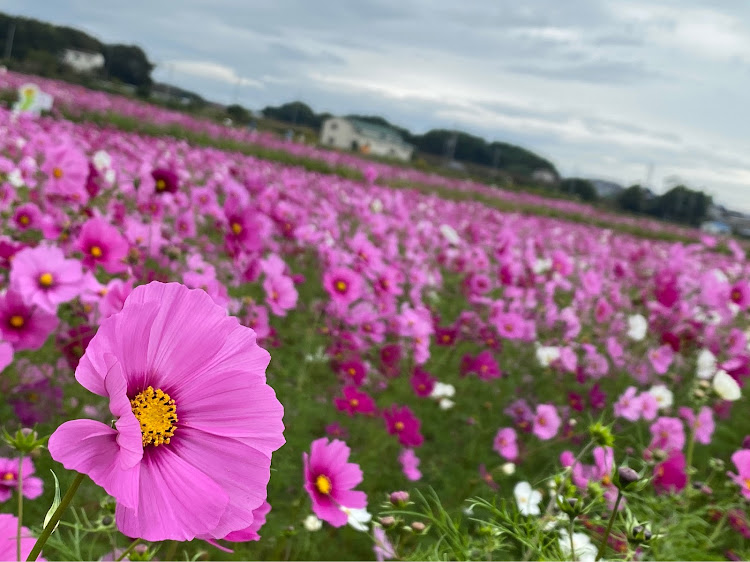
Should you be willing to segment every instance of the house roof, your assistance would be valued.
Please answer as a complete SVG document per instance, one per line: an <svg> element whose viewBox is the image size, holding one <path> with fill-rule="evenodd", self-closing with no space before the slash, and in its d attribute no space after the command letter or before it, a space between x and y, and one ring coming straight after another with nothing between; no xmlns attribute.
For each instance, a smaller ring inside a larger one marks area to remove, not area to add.
<svg viewBox="0 0 750 562"><path fill-rule="evenodd" d="M396 131L388 127L371 123L357 119L348 118L347 120L352 124L357 132L362 135L377 140L384 140L404 147L413 148L410 144L406 143Z"/></svg>

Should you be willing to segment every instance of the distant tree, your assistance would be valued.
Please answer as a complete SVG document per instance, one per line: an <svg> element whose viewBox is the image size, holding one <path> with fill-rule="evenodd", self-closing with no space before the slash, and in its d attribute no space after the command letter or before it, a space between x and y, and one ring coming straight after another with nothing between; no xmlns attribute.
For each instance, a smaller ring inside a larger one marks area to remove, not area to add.
<svg viewBox="0 0 750 562"><path fill-rule="evenodd" d="M563 192L578 196L581 200L590 202L598 200L598 194L593 184L588 180L580 178L566 178L560 182L559 188Z"/></svg>
<svg viewBox="0 0 750 562"><path fill-rule="evenodd" d="M113 45L107 45L104 50L105 62L106 71L109 77L118 79L123 82L138 87L150 88L152 83L151 72L154 67L140 47L133 45L126 45L117 44Z"/></svg>
<svg viewBox="0 0 750 562"><path fill-rule="evenodd" d="M634 213L643 213L647 207L646 202L646 193L644 188L637 184L627 188L621 192L617 198L617 205L623 210Z"/></svg>
<svg viewBox="0 0 750 562"><path fill-rule="evenodd" d="M251 119L251 115L249 111L243 107L237 104L233 104L226 107L226 112L232 120L236 123L240 124L244 124L249 123Z"/></svg>
<svg viewBox="0 0 750 562"><path fill-rule="evenodd" d="M287 123L315 128L319 128L322 121L321 116L317 115L309 106L302 102L296 101L294 102L286 103L279 106L268 106L262 110L263 115L268 118Z"/></svg>
<svg viewBox="0 0 750 562"><path fill-rule="evenodd" d="M683 185L678 185L659 197L656 205L657 211L657 216L664 219L697 226L705 219L708 209L712 202L712 198L708 195L700 191L692 190Z"/></svg>

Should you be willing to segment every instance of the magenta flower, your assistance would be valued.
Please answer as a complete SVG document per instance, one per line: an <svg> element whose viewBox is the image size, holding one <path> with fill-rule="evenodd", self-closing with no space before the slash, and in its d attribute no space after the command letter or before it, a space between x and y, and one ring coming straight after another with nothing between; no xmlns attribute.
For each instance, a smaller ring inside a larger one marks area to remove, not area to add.
<svg viewBox="0 0 750 562"><path fill-rule="evenodd" d="M326 521L335 527L341 527L347 523L349 516L340 508L358 509L367 507L367 500L365 492L352 490L363 480L362 471L357 464L347 462L350 454L350 449L343 441L335 440L329 443L328 438L321 438L312 442L310 454L303 453L305 488L310 496L314 513L321 519Z"/></svg>
<svg viewBox="0 0 750 562"><path fill-rule="evenodd" d="M678 450L673 450L669 458L665 461L657 465L654 470L654 477L653 481L656 492L659 494L667 492L678 492L685 488L687 482L686 467L686 459L682 452Z"/></svg>
<svg viewBox="0 0 750 562"><path fill-rule="evenodd" d="M346 412L349 416L353 416L355 413L370 414L375 411L375 404L373 400L367 393L358 391L355 386L346 386L343 390L343 398L335 398L334 402L338 410Z"/></svg>
<svg viewBox="0 0 750 562"><path fill-rule="evenodd" d="M489 350L484 350L473 359L472 371L476 373L480 379L485 381L501 377L502 373L498 365L492 354Z"/></svg>
<svg viewBox="0 0 750 562"><path fill-rule="evenodd" d="M436 379L431 374L420 367L416 366L410 381L413 390L418 397L429 397L435 387Z"/></svg>
<svg viewBox="0 0 750 562"><path fill-rule="evenodd" d="M742 310L746 310L750 305L750 284L746 281L742 280L734 284L730 292L730 300Z"/></svg>
<svg viewBox="0 0 750 562"><path fill-rule="evenodd" d="M13 492L18 490L19 464L19 458L6 458L0 457L0 502L4 502L11 498ZM41 495L43 491L43 483L40 478L33 476L35 469L31 457L24 457L21 466L23 478L22 488L23 496L31 500L35 499Z"/></svg>
<svg viewBox="0 0 750 562"><path fill-rule="evenodd" d="M83 288L83 274L80 262L70 259L66 259L60 248L39 246L35 248L26 248L15 255L10 274L10 287L21 295L25 302L51 314L55 314L59 304L70 301L81 293Z"/></svg>
<svg viewBox="0 0 750 562"><path fill-rule="evenodd" d="M648 449L660 449L666 451L681 450L686 442L683 424L679 418L669 417L661 417L649 427L653 438Z"/></svg>
<svg viewBox="0 0 750 562"><path fill-rule="evenodd" d="M59 323L57 316L48 313L37 307L32 307L26 304L20 294L9 289L4 296L0 296L0 333L3 339L10 343L16 351L27 349L35 350L42 347L50 334L56 329Z"/></svg>
<svg viewBox="0 0 750 562"><path fill-rule="evenodd" d="M11 561L17 560L17 540L18 520L14 515L8 514L0 514L0 560ZM33 536L27 527L21 526L21 560L26 560L36 542L36 537ZM39 557L36 562L46 562L46 559Z"/></svg>
<svg viewBox="0 0 750 562"><path fill-rule="evenodd" d="M122 311L103 321L76 370L76 380L91 392L109 398L109 410L117 420L114 427L92 420L74 420L62 424L49 439L50 455L68 469L85 473L117 500L116 521L122 534L151 541L171 539L220 538L248 528L254 521L253 512L264 504L270 473L271 454L283 444L283 408L264 378L270 355L255 343L255 332L237 323L202 290L191 290L179 284L154 282L136 288L127 299Z"/></svg>
<svg viewBox="0 0 750 562"><path fill-rule="evenodd" d="M401 444L407 447L417 447L423 444L423 438L420 432L420 427L421 423L418 419L407 406L398 407L394 405L382 412L385 420L388 433L392 435L397 435Z"/></svg>
<svg viewBox="0 0 750 562"><path fill-rule="evenodd" d="M512 428L501 428L497 433L494 439L493 448L499 455L510 461L515 461L518 457L518 448L516 431Z"/></svg>
<svg viewBox="0 0 750 562"><path fill-rule="evenodd" d="M416 455L413 449L407 448L409 449L403 449L399 455L398 460L402 466L402 470L405 476L411 481L417 481L421 479L422 475L421 471L419 470L420 460Z"/></svg>
<svg viewBox="0 0 750 562"><path fill-rule="evenodd" d="M117 273L126 270L123 261L127 254L129 246L127 241L116 228L99 218L91 218L83 225L77 243L77 247L84 255L82 262L86 267L94 269L97 265L101 265L107 273Z"/></svg>
<svg viewBox="0 0 750 562"><path fill-rule="evenodd" d="M366 378L367 372L365 365L360 359L352 359L342 362L339 366L339 372L345 377L346 381L355 385L356 386L361 386Z"/></svg>
<svg viewBox="0 0 750 562"><path fill-rule="evenodd" d="M173 194L177 192L179 188L178 178L176 173L171 170L160 168L152 170L151 175L154 181L154 190L156 194L171 193Z"/></svg>
<svg viewBox="0 0 750 562"><path fill-rule="evenodd" d="M544 404L537 406L535 416L533 422L533 427L532 431L540 440L547 440L555 437L561 424L561 420L554 405Z"/></svg>
<svg viewBox="0 0 750 562"><path fill-rule="evenodd" d="M330 296L333 302L343 306L347 306L359 298L362 293L362 281L361 277L349 269L344 267L337 267L326 271L323 277L323 286Z"/></svg>
<svg viewBox="0 0 750 562"><path fill-rule="evenodd" d="M737 451L732 455L731 460L737 468L738 472L737 474L729 473L729 475L740 487L741 493L746 499L750 499L750 450L746 449L742 449Z"/></svg>
<svg viewBox="0 0 750 562"><path fill-rule="evenodd" d="M123 281L119 279L113 279L104 290L104 294L102 298L99 302L99 310L102 320L121 311L127 298L133 290L133 280Z"/></svg>
<svg viewBox="0 0 750 562"><path fill-rule="evenodd" d="M261 506L253 510L253 522L247 528L229 533L223 540L234 542L258 541L260 538L259 531L266 521L266 517L271 510L271 506L268 502L264 502Z"/></svg>
<svg viewBox="0 0 750 562"><path fill-rule="evenodd" d="M41 229L42 225L42 214L38 206L33 203L27 203L17 207L14 213L13 220L19 230L23 231L31 229Z"/></svg>

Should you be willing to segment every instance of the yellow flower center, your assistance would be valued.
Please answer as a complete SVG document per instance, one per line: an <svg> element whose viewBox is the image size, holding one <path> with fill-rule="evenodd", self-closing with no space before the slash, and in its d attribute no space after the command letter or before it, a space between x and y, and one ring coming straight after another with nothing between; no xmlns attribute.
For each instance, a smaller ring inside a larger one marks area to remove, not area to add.
<svg viewBox="0 0 750 562"><path fill-rule="evenodd" d="M6 472L2 477L2 480L7 481L9 481L15 479L15 475L10 472Z"/></svg>
<svg viewBox="0 0 750 562"><path fill-rule="evenodd" d="M735 302L739 301L741 298L741 292L737 289L736 289L732 291L731 296L732 300Z"/></svg>
<svg viewBox="0 0 750 562"><path fill-rule="evenodd" d="M101 257L103 253L100 247L98 246L92 246L89 251L91 256L96 257L94 258L99 258Z"/></svg>
<svg viewBox="0 0 750 562"><path fill-rule="evenodd" d="M339 292L344 293L347 289L347 283L344 281L340 280L335 283L335 289Z"/></svg>
<svg viewBox="0 0 750 562"><path fill-rule="evenodd" d="M398 421L394 424L394 428L399 432L403 430L405 426L404 427L404 423L400 421Z"/></svg>
<svg viewBox="0 0 750 562"><path fill-rule="evenodd" d="M43 287L50 287L53 283L53 277L51 273L47 272L43 273L39 276L39 284Z"/></svg>
<svg viewBox="0 0 750 562"><path fill-rule="evenodd" d="M604 475L601 481L603 485L607 486L611 484L611 479L609 475Z"/></svg>
<svg viewBox="0 0 750 562"><path fill-rule="evenodd" d="M446 342L450 342L451 338L452 337L448 334L443 334L442 337L442 341L448 343Z"/></svg>
<svg viewBox="0 0 750 562"><path fill-rule="evenodd" d="M166 188L166 183L163 179L160 179L156 180L156 190L161 192L165 190Z"/></svg>
<svg viewBox="0 0 750 562"><path fill-rule="evenodd" d="M332 487L331 481L327 476L323 475L319 475L316 479L315 484L318 491L322 494L326 495L330 494Z"/></svg>
<svg viewBox="0 0 750 562"><path fill-rule="evenodd" d="M352 398L349 402L351 406L355 408L359 405L359 401L355 398Z"/></svg>
<svg viewBox="0 0 750 562"><path fill-rule="evenodd" d="M54 177L57 179L59 179L63 177L63 171L59 167L55 167L52 172Z"/></svg>
<svg viewBox="0 0 750 562"><path fill-rule="evenodd" d="M746 478L744 481L744 484L747 489L750 490L750 478Z"/></svg>
<svg viewBox="0 0 750 562"><path fill-rule="evenodd" d="M177 421L175 402L163 391L150 386L138 394L130 401L132 410L140 424L142 435L142 443L144 447L150 444L156 446L170 443L170 438L174 435Z"/></svg>
<svg viewBox="0 0 750 562"><path fill-rule="evenodd" d="M30 223L30 219L27 215L23 214L25 215L20 215L19 219L18 219L21 224L25 226L29 224Z"/></svg>
<svg viewBox="0 0 750 562"><path fill-rule="evenodd" d="M23 327L25 322L23 317L19 315L12 315L9 321L10 326L18 329Z"/></svg>
<svg viewBox="0 0 750 562"><path fill-rule="evenodd" d="M236 222L235 222L231 224L231 228L232 232L236 235L239 235L242 231L243 230L242 225Z"/></svg>
<svg viewBox="0 0 750 562"><path fill-rule="evenodd" d="M355 368L353 367L349 367L347 371L350 376L355 376L357 372Z"/></svg>

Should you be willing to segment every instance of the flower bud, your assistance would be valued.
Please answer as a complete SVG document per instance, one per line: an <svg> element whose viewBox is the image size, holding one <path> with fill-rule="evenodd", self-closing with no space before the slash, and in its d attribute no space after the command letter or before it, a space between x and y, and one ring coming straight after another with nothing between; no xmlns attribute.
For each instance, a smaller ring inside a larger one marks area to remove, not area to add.
<svg viewBox="0 0 750 562"><path fill-rule="evenodd" d="M396 523L396 519L392 516L384 516L379 518L379 523L384 527L388 528L394 526Z"/></svg>
<svg viewBox="0 0 750 562"><path fill-rule="evenodd" d="M614 474L613 482L618 489L622 491L626 490L635 485L641 479L641 475L629 466L620 466Z"/></svg>
<svg viewBox="0 0 750 562"><path fill-rule="evenodd" d="M416 532L422 532L426 529L426 525L423 523L419 521L415 521L411 523L411 528Z"/></svg>
<svg viewBox="0 0 750 562"><path fill-rule="evenodd" d="M408 492L404 491L396 491L391 493L389 498L392 505L396 507L402 507L406 506L409 501L410 497Z"/></svg>
<svg viewBox="0 0 750 562"><path fill-rule="evenodd" d="M30 454L46 445L49 436L40 439L36 431L29 428L23 428L16 431L14 435L9 434L6 430L3 430L3 440L12 448L25 455Z"/></svg>

